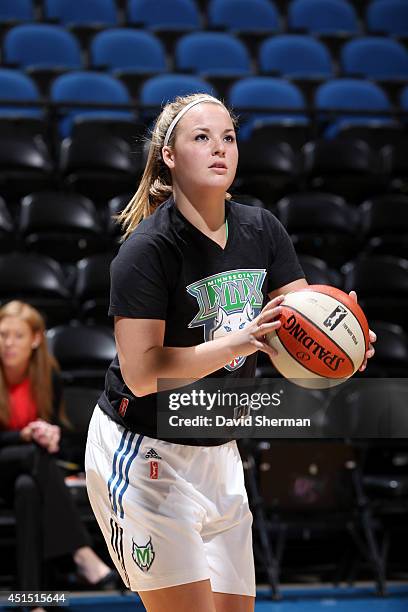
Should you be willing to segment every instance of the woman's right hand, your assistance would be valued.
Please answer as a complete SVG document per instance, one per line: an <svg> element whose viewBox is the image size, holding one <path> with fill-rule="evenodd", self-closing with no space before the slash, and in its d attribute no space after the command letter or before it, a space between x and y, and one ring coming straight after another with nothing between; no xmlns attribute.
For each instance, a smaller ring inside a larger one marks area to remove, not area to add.
<svg viewBox="0 0 408 612"><path fill-rule="evenodd" d="M280 305L283 301L285 296L281 295L267 303L258 316L242 329L230 335L231 343L231 347L236 356L246 356L250 355L258 350L265 352L271 357L275 356L277 353L265 340L265 335L279 328L281 324L280 320L276 320L281 315L282 309Z"/></svg>

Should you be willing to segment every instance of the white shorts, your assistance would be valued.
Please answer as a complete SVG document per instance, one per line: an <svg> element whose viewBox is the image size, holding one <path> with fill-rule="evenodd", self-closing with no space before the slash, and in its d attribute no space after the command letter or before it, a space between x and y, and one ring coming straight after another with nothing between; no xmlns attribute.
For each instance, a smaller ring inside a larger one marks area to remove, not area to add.
<svg viewBox="0 0 408 612"><path fill-rule="evenodd" d="M153 590L208 579L214 592L255 596L255 579L251 532L252 518L245 489L242 463L235 440L219 446L206 447L175 444L136 434L118 425L96 406L89 428L85 460L87 487L91 504L112 558L125 584L133 591Z"/></svg>

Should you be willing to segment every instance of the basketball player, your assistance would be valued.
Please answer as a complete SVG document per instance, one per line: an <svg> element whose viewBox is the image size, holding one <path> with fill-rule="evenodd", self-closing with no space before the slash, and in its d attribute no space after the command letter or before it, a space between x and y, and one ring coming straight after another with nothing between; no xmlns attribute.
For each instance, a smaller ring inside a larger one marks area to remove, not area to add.
<svg viewBox="0 0 408 612"><path fill-rule="evenodd" d="M264 341L265 334L278 328L283 294L307 286L287 232L269 211L231 202L227 191L234 179L238 158L234 121L225 107L218 99L197 93L166 105L155 123L146 168L137 192L122 214L126 239L112 265L110 315L115 316L115 331L118 354L108 370L105 389L90 423L86 457L87 483L91 503L113 559L126 585L139 594L148 612L248 612L254 610L255 582L251 535L252 518L245 490L242 465L235 441L220 439L156 439L156 397L158 379L199 379L209 376L236 378L254 376L258 349L272 356L275 352Z"/></svg>

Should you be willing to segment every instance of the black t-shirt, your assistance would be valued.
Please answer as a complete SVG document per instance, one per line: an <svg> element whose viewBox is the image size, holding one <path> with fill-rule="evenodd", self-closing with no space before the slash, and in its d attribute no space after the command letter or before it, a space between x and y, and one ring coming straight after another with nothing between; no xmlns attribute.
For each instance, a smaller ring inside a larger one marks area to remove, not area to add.
<svg viewBox="0 0 408 612"><path fill-rule="evenodd" d="M241 325L257 316L268 299L268 293L304 276L288 234L273 214L267 210L226 201L225 209L228 226L228 240L224 249L201 232L184 217L170 198L149 217L143 221L122 245L111 266L111 293L109 315L133 318L166 320L164 346L188 347L197 345L235 330ZM117 355L107 371L104 393L99 400L100 407L116 422L137 433L157 438L156 393L136 398L123 381ZM250 378L255 374L256 354L237 359L211 374L211 377ZM191 445L210 446L225 443L226 439L171 439L172 442Z"/></svg>

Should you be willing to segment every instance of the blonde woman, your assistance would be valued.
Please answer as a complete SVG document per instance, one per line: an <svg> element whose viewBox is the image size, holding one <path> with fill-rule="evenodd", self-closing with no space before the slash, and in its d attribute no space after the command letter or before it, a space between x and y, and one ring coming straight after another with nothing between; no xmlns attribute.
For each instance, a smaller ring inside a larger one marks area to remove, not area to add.
<svg viewBox="0 0 408 612"><path fill-rule="evenodd" d="M18 588L22 590L40 590L42 586L42 577L41 573L43 562L68 554L72 555L79 573L88 583L101 586L113 577L111 571L91 549L89 536L82 523L53 456L58 451L61 431L59 424L65 421L61 403L62 389L56 362L47 349L44 321L39 312L28 304L13 300L0 309L0 496L13 506L16 512Z"/></svg>
<svg viewBox="0 0 408 612"><path fill-rule="evenodd" d="M201 379L208 376L228 378L254 377L258 349L272 355L273 351L264 341L265 334L278 328L282 294L307 285L290 240L280 222L268 211L231 202L227 191L234 180L238 159L234 120L225 106L214 97L198 94L177 99L166 105L155 123L146 168L137 192L121 216L126 239L112 265L110 315L115 316L115 331L118 354L108 370L105 389L90 423L86 455L87 484L91 503L118 571L128 588L138 592L148 612L248 612L254 610L255 582L251 535L252 518L245 490L242 465L235 441L220 439L158 439L156 424L157 379Z"/></svg>

